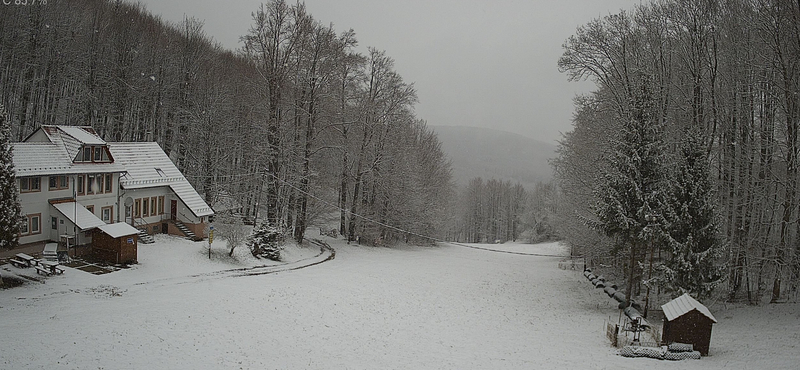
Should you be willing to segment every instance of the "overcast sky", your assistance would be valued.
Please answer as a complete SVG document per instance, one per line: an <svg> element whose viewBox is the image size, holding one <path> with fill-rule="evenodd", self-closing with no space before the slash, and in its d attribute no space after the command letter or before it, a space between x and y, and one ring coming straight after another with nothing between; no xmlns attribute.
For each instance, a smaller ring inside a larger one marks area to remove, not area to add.
<svg viewBox="0 0 800 370"><path fill-rule="evenodd" d="M557 61L562 53L562 44L578 27L595 18L631 9L639 0L406 0L389 1L369 0L305 0L309 13L324 24L333 24L338 33L351 28L355 31L362 50L369 46L384 50L395 60L395 68L405 81L414 83L420 100L416 107L417 117L426 120L429 125L459 125L497 128L555 144L563 132L571 130L572 100L576 93L585 92L592 88L591 82L568 82L566 76L558 72ZM252 14L262 1L250 0L140 0L149 11L170 22L179 22L186 15L203 21L206 33L228 49L240 48L239 37L246 34L252 23Z"/></svg>

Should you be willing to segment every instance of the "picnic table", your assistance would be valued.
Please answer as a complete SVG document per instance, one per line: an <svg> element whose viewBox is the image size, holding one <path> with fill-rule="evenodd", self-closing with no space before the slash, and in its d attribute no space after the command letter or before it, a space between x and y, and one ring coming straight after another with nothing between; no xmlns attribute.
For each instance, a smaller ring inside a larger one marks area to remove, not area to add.
<svg viewBox="0 0 800 370"><path fill-rule="evenodd" d="M19 253L9 260L13 265L18 267L23 268L29 267L37 265L39 261L33 257L24 253Z"/></svg>
<svg viewBox="0 0 800 370"><path fill-rule="evenodd" d="M62 274L65 270L56 262L40 261L38 266L36 266L37 272L38 273L48 276L58 274Z"/></svg>

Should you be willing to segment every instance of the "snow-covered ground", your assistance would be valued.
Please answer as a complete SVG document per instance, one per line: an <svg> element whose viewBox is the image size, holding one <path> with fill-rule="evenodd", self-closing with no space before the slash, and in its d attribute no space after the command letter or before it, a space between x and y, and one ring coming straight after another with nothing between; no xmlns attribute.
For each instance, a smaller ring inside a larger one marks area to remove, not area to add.
<svg viewBox="0 0 800 370"><path fill-rule="evenodd" d="M243 247L233 260L225 257L224 243L215 242L214 259L209 262L205 243L195 243L163 236L153 245L140 245L138 267L97 276L68 268L63 275L47 278L45 284L29 284L0 292L0 369L58 368L79 369L472 369L763 369L796 369L800 364L796 344L800 338L800 311L797 304L752 307L715 305L710 308L720 322L714 328L710 357L674 362L619 357L604 337L604 321L618 319L614 302L593 288L578 271L558 270L558 258L496 252L459 246L380 248L351 245L326 237L336 251L335 259L307 268L281 271L281 264L272 267L276 273L251 276L220 272L265 264L248 256ZM563 254L560 244L522 245L481 245L479 247L542 255ZM288 251L298 266L320 258L317 246Z"/></svg>

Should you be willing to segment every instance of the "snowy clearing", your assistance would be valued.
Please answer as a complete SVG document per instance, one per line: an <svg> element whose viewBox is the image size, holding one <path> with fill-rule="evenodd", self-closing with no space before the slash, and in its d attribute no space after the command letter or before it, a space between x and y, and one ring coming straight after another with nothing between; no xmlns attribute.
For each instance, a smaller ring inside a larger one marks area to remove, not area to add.
<svg viewBox="0 0 800 370"><path fill-rule="evenodd" d="M720 322L714 327L709 358L676 362L622 358L606 341L603 330L605 319L619 315L612 300L592 287L578 271L558 270L556 257L525 256L449 245L389 249L350 245L325 237L336 250L336 258L308 268L254 276L237 276L214 272L263 265L241 248L234 259L227 259L223 243L215 243L215 259L209 262L206 245L163 236L154 244L139 247L140 264L130 269L97 276L68 268L64 275L47 278L45 284L29 284L0 292L0 330L5 338L0 358L0 368L155 369L279 368L336 369L533 369L609 369L749 369L788 369L797 367L796 343L800 337L800 313L797 304L751 307L714 305L710 307ZM485 248L546 255L564 253L560 244L479 246ZM315 246L290 250L292 260L312 261L321 251ZM1 269L18 271L6 264Z"/></svg>

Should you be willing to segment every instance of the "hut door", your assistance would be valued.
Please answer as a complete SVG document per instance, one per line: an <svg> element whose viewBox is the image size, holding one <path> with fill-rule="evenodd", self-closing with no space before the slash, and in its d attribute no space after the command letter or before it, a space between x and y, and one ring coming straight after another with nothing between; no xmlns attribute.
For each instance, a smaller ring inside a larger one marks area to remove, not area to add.
<svg viewBox="0 0 800 370"><path fill-rule="evenodd" d="M177 200L171 200L171 220L175 221L177 218Z"/></svg>

